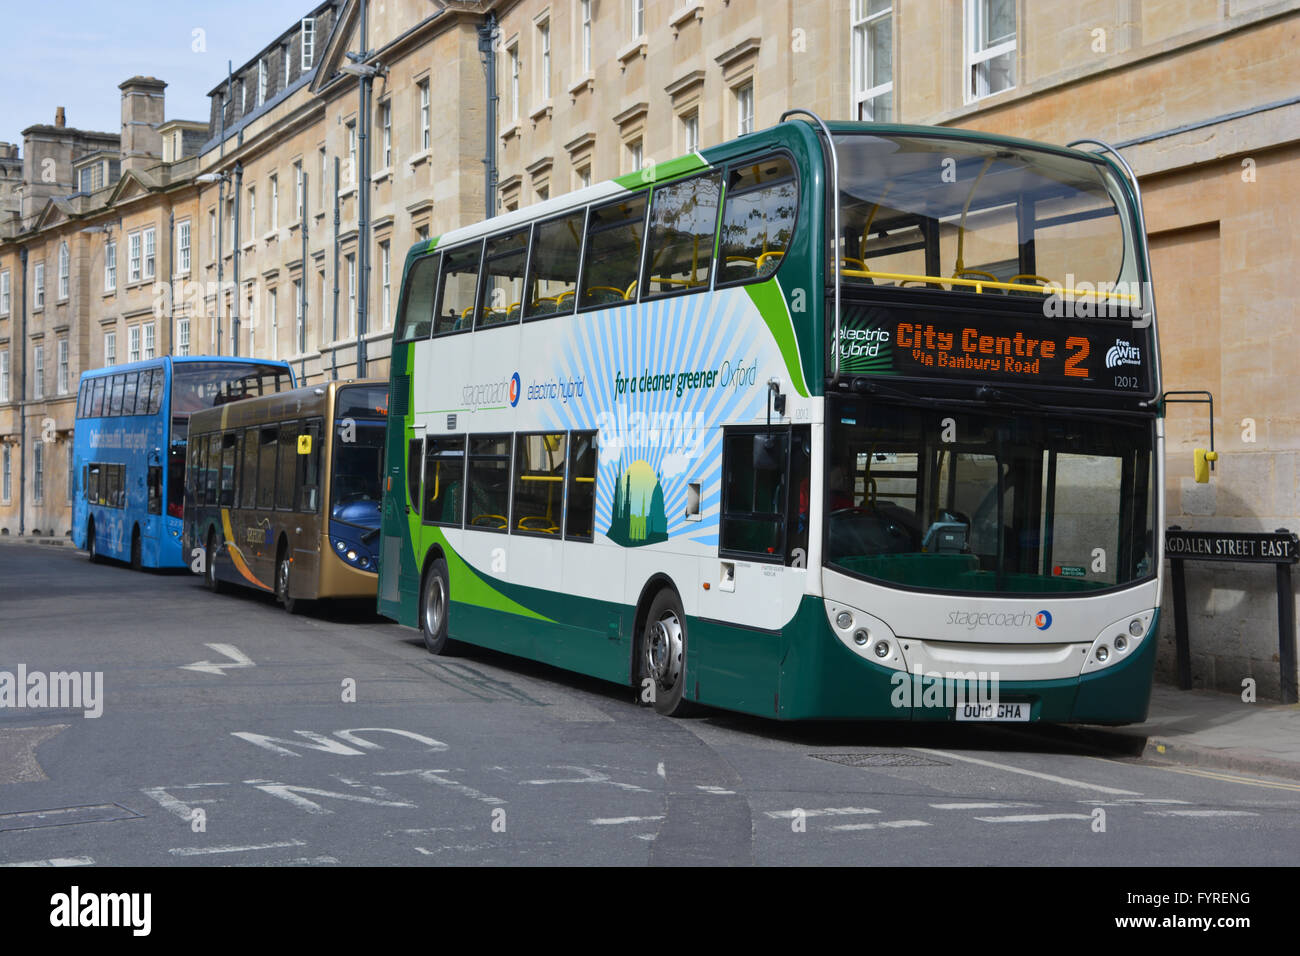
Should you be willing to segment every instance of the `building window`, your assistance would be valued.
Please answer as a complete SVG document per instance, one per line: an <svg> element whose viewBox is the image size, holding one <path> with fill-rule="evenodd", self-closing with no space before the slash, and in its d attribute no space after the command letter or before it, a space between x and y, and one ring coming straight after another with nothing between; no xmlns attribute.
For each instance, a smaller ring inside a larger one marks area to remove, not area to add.
<svg viewBox="0 0 1300 956"><path fill-rule="evenodd" d="M34 308L42 308L45 303L45 267L43 262L35 264L33 270L34 302Z"/></svg>
<svg viewBox="0 0 1300 956"><path fill-rule="evenodd" d="M186 220L177 224L177 262L178 272L183 275L189 273L191 266L191 247L190 240L191 234L190 221Z"/></svg>
<svg viewBox="0 0 1300 956"><path fill-rule="evenodd" d="M355 122L347 123L348 165L348 178L350 183L355 185L357 181L357 134Z"/></svg>
<svg viewBox="0 0 1300 956"><path fill-rule="evenodd" d="M966 0L966 24L968 73L967 98L969 102L1012 88L1016 85L1016 6L1014 0Z"/></svg>
<svg viewBox="0 0 1300 956"><path fill-rule="evenodd" d="M234 252L235 246L234 211L235 210L233 194L226 199L226 212L225 221L231 225L227 232L230 252Z"/></svg>
<svg viewBox="0 0 1300 956"><path fill-rule="evenodd" d="M44 395L44 366L43 345L34 346L33 357L33 399L42 399Z"/></svg>
<svg viewBox="0 0 1300 956"><path fill-rule="evenodd" d="M74 498L75 449L72 441L65 442L66 448L66 486L67 504L72 505Z"/></svg>
<svg viewBox="0 0 1300 956"><path fill-rule="evenodd" d="M7 349L0 353L0 402L8 402L10 395L10 371L9 352Z"/></svg>
<svg viewBox="0 0 1300 956"><path fill-rule="evenodd" d="M853 0L851 29L852 33L853 118L859 121L890 122L893 116L892 99L892 3L888 0Z"/></svg>
<svg viewBox="0 0 1300 956"><path fill-rule="evenodd" d="M305 189L303 165L301 159L293 164L294 178L294 198L295 220L300 222L304 216Z"/></svg>
<svg viewBox="0 0 1300 956"><path fill-rule="evenodd" d="M36 441L33 450L33 495L36 502L43 502L44 481L43 455L44 449L44 441Z"/></svg>
<svg viewBox="0 0 1300 956"><path fill-rule="evenodd" d="M693 112L682 118L683 147L685 152L693 152L699 149L699 123L698 112Z"/></svg>
<svg viewBox="0 0 1300 956"><path fill-rule="evenodd" d="M116 291L117 276L116 241L107 241L105 245L105 262L104 285L106 292Z"/></svg>
<svg viewBox="0 0 1300 956"><path fill-rule="evenodd" d="M391 324L391 286L390 282L391 266L391 250L389 241L379 243L380 253L381 287L381 304L383 315L383 328L389 328Z"/></svg>
<svg viewBox="0 0 1300 956"><path fill-rule="evenodd" d="M10 274L9 270L0 271L0 314L4 315L8 315L10 311L11 290L10 285Z"/></svg>
<svg viewBox="0 0 1300 956"><path fill-rule="evenodd" d="M181 318L177 320L177 332L176 336L177 344L177 354L183 356L187 356L191 354L191 327L189 318Z"/></svg>
<svg viewBox="0 0 1300 956"><path fill-rule="evenodd" d="M754 112L753 85L751 81L735 89L735 96L737 111L737 135L746 135L754 130Z"/></svg>
<svg viewBox="0 0 1300 956"><path fill-rule="evenodd" d="M60 338L57 344L57 394L62 395L68 394L70 374L69 363L69 341L65 338Z"/></svg>
<svg viewBox="0 0 1300 956"><path fill-rule="evenodd" d="M421 150L429 150L431 145L430 110L430 92L429 79L419 82L419 100L420 104L419 117L421 136Z"/></svg>
<svg viewBox="0 0 1300 956"><path fill-rule="evenodd" d="M257 225L256 206L256 193L254 187L248 187L248 232L250 236L255 237Z"/></svg>
<svg viewBox="0 0 1300 956"><path fill-rule="evenodd" d="M69 251L66 242L60 244L58 256L58 297L60 301L68 299L69 293Z"/></svg>
<svg viewBox="0 0 1300 956"><path fill-rule="evenodd" d="M644 35L645 31L644 8L644 0L628 0L629 7L630 39L634 40Z"/></svg>
<svg viewBox="0 0 1300 956"><path fill-rule="evenodd" d="M141 343L140 326L136 325L128 328L128 363L133 363L140 360L140 349Z"/></svg>
<svg viewBox="0 0 1300 956"><path fill-rule="evenodd" d="M580 10L582 71L584 75L589 74L592 69L591 51L592 31L592 0L580 0Z"/></svg>
<svg viewBox="0 0 1300 956"><path fill-rule="evenodd" d="M510 121L518 123L520 114L520 63L518 45L508 48L508 59L510 74L509 98L510 106Z"/></svg>
<svg viewBox="0 0 1300 956"><path fill-rule="evenodd" d="M0 481L0 496L6 503L10 501L12 496L11 477L11 451L10 446L4 445L2 452L2 481Z"/></svg>
<svg viewBox="0 0 1300 956"><path fill-rule="evenodd" d="M278 358L278 322L277 289L269 289L268 294L268 320L270 343L270 358Z"/></svg>
<svg viewBox="0 0 1300 956"><path fill-rule="evenodd" d="M142 273L141 249L142 251L141 235L138 231L128 234L128 282L135 282L140 281Z"/></svg>
<svg viewBox="0 0 1300 956"><path fill-rule="evenodd" d="M381 145L382 169L389 169L392 164L392 118L391 101L380 104L379 115L381 138Z"/></svg>
<svg viewBox="0 0 1300 956"><path fill-rule="evenodd" d="M143 323L143 353L142 357L147 360L156 357L156 324L152 322Z"/></svg>
<svg viewBox="0 0 1300 956"><path fill-rule="evenodd" d="M347 255L346 259L348 304L347 306L349 337L355 337L356 332L357 312L356 283L356 265L354 255Z"/></svg>
<svg viewBox="0 0 1300 956"><path fill-rule="evenodd" d="M265 103L267 90L268 72L266 61L264 58L258 60L257 101L257 106L260 107Z"/></svg>
<svg viewBox="0 0 1300 956"><path fill-rule="evenodd" d="M107 332L104 337L104 367L110 367L117 364L116 347L116 332Z"/></svg>
<svg viewBox="0 0 1300 956"><path fill-rule="evenodd" d="M314 61L314 34L315 22L314 18L302 18L300 26L301 48L301 69L305 71L312 68Z"/></svg>
<svg viewBox="0 0 1300 956"><path fill-rule="evenodd" d="M643 165L643 145L642 140L638 139L631 142L627 145L627 153L630 173L640 170Z"/></svg>
<svg viewBox="0 0 1300 956"><path fill-rule="evenodd" d="M318 151L319 165L319 201L322 211L327 203L328 194L327 189L327 155L325 147L320 147Z"/></svg>
<svg viewBox="0 0 1300 956"><path fill-rule="evenodd" d="M269 223L270 231L274 232L278 227L278 175L272 174L269 180Z"/></svg>
<svg viewBox="0 0 1300 956"><path fill-rule="evenodd" d="M156 233L154 227L143 230L144 258L144 278L149 279L155 277L156 248Z"/></svg>
<svg viewBox="0 0 1300 956"><path fill-rule="evenodd" d="M576 181L576 188L585 188L591 185L591 170L590 165L584 165L577 168L575 175Z"/></svg>
<svg viewBox="0 0 1300 956"><path fill-rule="evenodd" d="M551 42L549 21L538 25L540 57L542 99L547 102L551 97Z"/></svg>
<svg viewBox="0 0 1300 956"><path fill-rule="evenodd" d="M294 343L294 350L301 354L305 350L303 332L304 311L303 306L303 280L294 280L293 287L295 318Z"/></svg>

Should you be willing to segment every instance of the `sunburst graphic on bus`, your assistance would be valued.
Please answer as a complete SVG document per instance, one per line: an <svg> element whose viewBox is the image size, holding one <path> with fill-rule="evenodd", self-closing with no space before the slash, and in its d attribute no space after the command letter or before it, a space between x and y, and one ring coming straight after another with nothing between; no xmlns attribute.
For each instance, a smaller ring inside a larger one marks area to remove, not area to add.
<svg viewBox="0 0 1300 956"><path fill-rule="evenodd" d="M639 459L620 469L615 487L613 508L607 535L612 541L624 546L637 546L666 541L668 538L663 489L660 477L646 461Z"/></svg>

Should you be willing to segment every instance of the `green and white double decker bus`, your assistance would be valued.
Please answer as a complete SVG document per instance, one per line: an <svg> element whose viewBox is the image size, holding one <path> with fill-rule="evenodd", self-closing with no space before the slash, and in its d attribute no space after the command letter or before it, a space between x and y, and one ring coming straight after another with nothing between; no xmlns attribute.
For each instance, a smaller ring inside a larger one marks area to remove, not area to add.
<svg viewBox="0 0 1300 956"><path fill-rule="evenodd" d="M393 343L378 602L381 613L421 631L434 654L464 641L626 684L667 715L699 703L768 717L1128 722L1145 718L1152 676L1160 591L1163 447L1156 332L1138 186L1127 163L1103 143L1072 149L959 130L824 121L794 110L775 127L419 243L408 253Z"/></svg>

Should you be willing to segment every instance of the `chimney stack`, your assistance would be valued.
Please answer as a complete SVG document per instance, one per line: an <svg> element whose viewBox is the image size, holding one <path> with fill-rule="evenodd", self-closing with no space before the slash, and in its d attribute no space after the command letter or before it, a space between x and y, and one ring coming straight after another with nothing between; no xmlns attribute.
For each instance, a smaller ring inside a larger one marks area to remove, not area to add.
<svg viewBox="0 0 1300 956"><path fill-rule="evenodd" d="M153 77L135 76L120 84L119 88L122 92L121 173L144 170L160 162L162 155L162 137L158 130L164 119L164 98L165 82Z"/></svg>
<svg viewBox="0 0 1300 956"><path fill-rule="evenodd" d="M65 108L59 105L56 109L54 124L56 128L64 128L66 125Z"/></svg>

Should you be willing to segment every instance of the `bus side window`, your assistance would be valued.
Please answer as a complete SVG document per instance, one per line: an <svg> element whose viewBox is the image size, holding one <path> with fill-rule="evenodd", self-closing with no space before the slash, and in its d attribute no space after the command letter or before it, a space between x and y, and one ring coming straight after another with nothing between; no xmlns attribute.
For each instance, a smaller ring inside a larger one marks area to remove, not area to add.
<svg viewBox="0 0 1300 956"><path fill-rule="evenodd" d="M257 496L257 509L262 510L272 510L275 503L276 456L278 445L278 437L279 427L275 425L261 427L259 434L259 458Z"/></svg>
<svg viewBox="0 0 1300 956"><path fill-rule="evenodd" d="M510 485L512 434L470 436L466 508L466 527L480 530L508 531L508 508Z"/></svg>
<svg viewBox="0 0 1300 956"><path fill-rule="evenodd" d="M122 412L122 404L124 389L124 376L120 374L113 376L111 380L111 390L109 394L108 410L105 413L110 416L120 416Z"/></svg>
<svg viewBox="0 0 1300 956"><path fill-rule="evenodd" d="M717 172L655 188L652 196L649 239L641 284L643 299L708 288L721 187L721 173Z"/></svg>
<svg viewBox="0 0 1300 956"><path fill-rule="evenodd" d="M475 327L485 327L518 321L521 315L524 273L530 234L529 227L488 240L484 258L484 284L481 296L482 305Z"/></svg>
<svg viewBox="0 0 1300 956"><path fill-rule="evenodd" d="M104 400L106 384L106 379L102 377L94 380L94 391L90 414L91 417L101 417L104 412Z"/></svg>
<svg viewBox="0 0 1300 956"><path fill-rule="evenodd" d="M797 188L791 163L785 156L775 156L755 161L746 161L730 168L722 218L720 250L722 264L717 284L721 285L765 279L777 270L788 247L793 233L798 200Z"/></svg>
<svg viewBox="0 0 1300 956"><path fill-rule="evenodd" d="M258 478L258 429L248 428L244 430L241 456L242 464L238 492L241 507L247 509L257 508Z"/></svg>
<svg viewBox="0 0 1300 956"><path fill-rule="evenodd" d="M158 413L160 409L164 386L164 379L165 373L162 368L154 369L154 374L151 382L147 414L153 415Z"/></svg>
<svg viewBox="0 0 1300 956"><path fill-rule="evenodd" d="M204 504L214 506L219 504L219 484L221 472L221 434L215 432L207 437L207 444L205 478L205 489Z"/></svg>
<svg viewBox="0 0 1300 956"><path fill-rule="evenodd" d="M140 372L136 403L135 414L140 415L149 414L149 404L151 392L151 382L156 370L150 369ZM161 370L157 370L157 374L162 375Z"/></svg>
<svg viewBox="0 0 1300 956"><path fill-rule="evenodd" d="M566 435L562 433L547 434L521 434L516 437L515 480L512 507L511 531L518 533L559 536L562 527L566 457Z"/></svg>
<svg viewBox="0 0 1300 956"><path fill-rule="evenodd" d="M102 502L106 507L119 508L120 504L118 500L121 474L118 466L110 464L104 466L104 485Z"/></svg>
<svg viewBox="0 0 1300 956"><path fill-rule="evenodd" d="M147 513L156 515L161 514L162 466L149 466L147 473Z"/></svg>
<svg viewBox="0 0 1300 956"><path fill-rule="evenodd" d="M723 494L719 544L720 550L772 557L784 555L784 535L787 504L786 483L790 434L788 430L735 431L728 429L724 435L723 472Z"/></svg>
<svg viewBox="0 0 1300 956"><path fill-rule="evenodd" d="M554 315L568 315L574 312L586 211L580 211L537 224L533 232L531 255L524 299L524 319Z"/></svg>
<svg viewBox="0 0 1300 956"><path fill-rule="evenodd" d="M802 567L806 566L808 544L811 489L811 425L796 425L792 430L790 461L790 476L788 485L789 503L787 518L786 540L787 564Z"/></svg>
<svg viewBox="0 0 1300 956"><path fill-rule="evenodd" d="M277 510L292 510L294 506L294 493L297 470L297 439L300 422L282 423L279 436L278 469L276 484L275 506Z"/></svg>
<svg viewBox="0 0 1300 956"><path fill-rule="evenodd" d="M583 260L580 296L580 310L635 301L646 215L647 195L642 193L591 209L588 221L586 249Z"/></svg>
<svg viewBox="0 0 1300 956"><path fill-rule="evenodd" d="M424 523L447 525L459 527L463 519L466 441L464 436L426 437L425 448L422 515Z"/></svg>
<svg viewBox="0 0 1300 956"><path fill-rule="evenodd" d="M235 469L239 460L238 449L238 432L226 432L221 437L220 494L219 502L221 507L229 508L235 506Z"/></svg>
<svg viewBox="0 0 1300 956"><path fill-rule="evenodd" d="M434 322L434 334L470 330L473 324L482 243L474 244L445 252L441 268L437 310Z"/></svg>
<svg viewBox="0 0 1300 956"><path fill-rule="evenodd" d="M435 254L417 259L413 265L409 276L399 324L401 331L400 340L406 341L428 338L432 329L436 288L441 254Z"/></svg>
<svg viewBox="0 0 1300 956"><path fill-rule="evenodd" d="M89 402L89 395L91 391L91 382L88 380L83 380L79 385L76 418L86 418Z"/></svg>
<svg viewBox="0 0 1300 956"><path fill-rule="evenodd" d="M575 432L570 435L565 533L565 539L591 541L593 537L594 507L598 458L597 447L597 432Z"/></svg>
<svg viewBox="0 0 1300 956"><path fill-rule="evenodd" d="M419 513L421 505L420 495L422 471L424 438L410 440L408 447L408 456L407 469L409 504Z"/></svg>
<svg viewBox="0 0 1300 956"><path fill-rule="evenodd" d="M136 398L139 373L134 372L124 375L124 388L122 404L122 415L127 416L132 416L136 414Z"/></svg>
<svg viewBox="0 0 1300 956"><path fill-rule="evenodd" d="M101 466L97 463L91 463L86 466L85 492L87 502L93 505L100 504L100 482Z"/></svg>
<svg viewBox="0 0 1300 956"><path fill-rule="evenodd" d="M305 423L299 433L310 438L310 451L306 453L299 450L297 456L297 479L295 483L298 497L296 511L315 514L319 509L320 491L320 463L323 423L322 419L314 419Z"/></svg>

